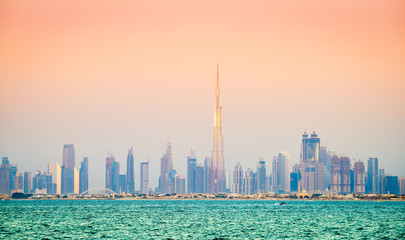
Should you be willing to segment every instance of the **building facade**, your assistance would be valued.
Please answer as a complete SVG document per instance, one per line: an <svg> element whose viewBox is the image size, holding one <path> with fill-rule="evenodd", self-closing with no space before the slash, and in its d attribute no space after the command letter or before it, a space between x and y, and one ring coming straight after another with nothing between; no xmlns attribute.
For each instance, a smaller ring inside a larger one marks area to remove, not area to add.
<svg viewBox="0 0 405 240"><path fill-rule="evenodd" d="M378 171L378 158L369 158L368 162L367 163L367 193L378 193L379 191L378 182L379 184Z"/></svg>
<svg viewBox="0 0 405 240"><path fill-rule="evenodd" d="M86 156L81 163L79 181L79 192L80 194L88 190L88 159Z"/></svg>
<svg viewBox="0 0 405 240"><path fill-rule="evenodd" d="M256 174L257 180L257 192L260 193L265 193L267 192L266 179L266 165L265 161L263 157L262 156L259 160L257 167L257 176Z"/></svg>
<svg viewBox="0 0 405 240"><path fill-rule="evenodd" d="M161 159L161 166L160 179L159 188L161 193L173 193L175 189L174 188L174 181L173 162L173 151L172 146L170 142L168 142L166 146L166 151L163 155Z"/></svg>
<svg viewBox="0 0 405 240"><path fill-rule="evenodd" d="M149 192L149 162L147 161L142 161L140 164L140 192L143 194L148 194Z"/></svg>
<svg viewBox="0 0 405 240"><path fill-rule="evenodd" d="M243 193L243 170L241 164L238 162L235 167L233 173L233 188L232 192L234 193L241 194Z"/></svg>
<svg viewBox="0 0 405 240"><path fill-rule="evenodd" d="M134 163L133 148L131 147L128 151L127 161L127 165L126 184L126 192L132 194L136 193L135 192L135 184L134 167Z"/></svg>

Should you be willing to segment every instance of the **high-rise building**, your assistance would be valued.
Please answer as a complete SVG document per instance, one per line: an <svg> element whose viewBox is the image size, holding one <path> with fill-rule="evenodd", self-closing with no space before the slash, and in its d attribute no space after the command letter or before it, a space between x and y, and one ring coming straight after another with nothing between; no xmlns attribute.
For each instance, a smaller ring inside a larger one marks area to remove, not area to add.
<svg viewBox="0 0 405 240"><path fill-rule="evenodd" d="M350 171L351 165L350 158L343 156L340 160L340 165L341 183L341 190L340 194L348 194L351 192L350 189Z"/></svg>
<svg viewBox="0 0 405 240"><path fill-rule="evenodd" d="M248 168L245 173L245 177L243 180L243 189L244 189L243 193L247 195L250 195L255 194L256 183L255 180L255 173L251 170L253 169Z"/></svg>
<svg viewBox="0 0 405 240"><path fill-rule="evenodd" d="M260 193L266 193L267 189L266 188L266 165L265 161L263 157L262 156L259 160L257 167L257 176L256 174L257 180L257 192Z"/></svg>
<svg viewBox="0 0 405 240"><path fill-rule="evenodd" d="M298 179L299 182L301 179L301 169L299 164L295 164L294 163L292 172L297 173Z"/></svg>
<svg viewBox="0 0 405 240"><path fill-rule="evenodd" d="M10 164L10 191L14 190L15 188L14 184L15 180L15 175L16 175L18 170L17 168L17 164Z"/></svg>
<svg viewBox="0 0 405 240"><path fill-rule="evenodd" d="M399 189L400 191L399 185L398 176L385 176L384 179L384 194L394 194L399 195L400 193Z"/></svg>
<svg viewBox="0 0 405 240"><path fill-rule="evenodd" d="M128 152L127 161L127 173L126 177L127 185L127 193L134 194L135 192L135 186L134 165L133 148L131 147Z"/></svg>
<svg viewBox="0 0 405 240"><path fill-rule="evenodd" d="M325 167L326 167L329 172L330 169L330 160L332 155L331 153L327 151L327 147L326 146L322 146L320 147L319 160L321 163L322 161Z"/></svg>
<svg viewBox="0 0 405 240"><path fill-rule="evenodd" d="M74 177L75 169L74 171L75 163L75 152L74 145L72 144L65 144L63 150L63 158L62 165L64 168L64 176L62 179L62 194L65 194L74 193Z"/></svg>
<svg viewBox="0 0 405 240"><path fill-rule="evenodd" d="M279 166L278 156L274 156L273 158L272 167L271 184L272 188L272 192L277 193L279 183L280 179L278 178L280 178L279 171L280 173Z"/></svg>
<svg viewBox="0 0 405 240"><path fill-rule="evenodd" d="M50 192L48 193L55 194L56 192L56 182L57 178L56 173L56 167L54 163L50 162L49 164L48 162L48 169L47 174L51 176L52 180L51 186L49 186L50 190Z"/></svg>
<svg viewBox="0 0 405 240"><path fill-rule="evenodd" d="M174 183L175 188L174 190L176 194L182 194L186 193L185 189L186 183L185 177L184 176L179 174L175 174Z"/></svg>
<svg viewBox="0 0 405 240"><path fill-rule="evenodd" d="M74 144L65 144L63 150L63 160L62 165L66 167L67 168L74 168L75 166L75 153Z"/></svg>
<svg viewBox="0 0 405 240"><path fill-rule="evenodd" d="M385 192L384 185L385 187L384 183L385 173L385 169L378 169L378 194L382 194Z"/></svg>
<svg viewBox="0 0 405 240"><path fill-rule="evenodd" d="M365 166L363 162L358 161L354 163L354 187L353 192L357 194L364 194L365 192Z"/></svg>
<svg viewBox="0 0 405 240"><path fill-rule="evenodd" d="M204 161L204 177L203 181L204 187L204 193L208 193L212 194L215 192L214 185L214 178L215 170L214 172L213 162L212 158L208 157L206 157Z"/></svg>
<svg viewBox="0 0 405 240"><path fill-rule="evenodd" d="M61 194L62 192L62 167L58 164L60 163L56 163L56 194Z"/></svg>
<svg viewBox="0 0 405 240"><path fill-rule="evenodd" d="M14 190L13 188L12 192L22 192L24 191L23 186L24 188L23 184L24 186L23 173L22 175L18 169L17 172L14 178Z"/></svg>
<svg viewBox="0 0 405 240"><path fill-rule="evenodd" d="M187 193L196 193L195 185L196 181L196 175L197 161L194 151L190 151L190 152L187 157Z"/></svg>
<svg viewBox="0 0 405 240"><path fill-rule="evenodd" d="M106 159L106 181L105 188L110 190L116 193L119 193L119 163L115 161L115 159L113 155L111 153Z"/></svg>
<svg viewBox="0 0 405 240"><path fill-rule="evenodd" d="M0 194L10 194L11 192L10 185L10 165L7 157L3 157L2 159L2 163L0 169Z"/></svg>
<svg viewBox="0 0 405 240"><path fill-rule="evenodd" d="M77 168L75 167L73 168L74 174L74 194L80 194L80 174Z"/></svg>
<svg viewBox="0 0 405 240"><path fill-rule="evenodd" d="M80 171L79 182L80 180L79 187L79 192L80 194L88 190L88 158L86 157L85 156L83 160L81 163Z"/></svg>
<svg viewBox="0 0 405 240"><path fill-rule="evenodd" d="M337 155L333 155L331 159L330 166L330 191L333 193L337 194L341 191L340 188L341 179L340 168L340 159Z"/></svg>
<svg viewBox="0 0 405 240"><path fill-rule="evenodd" d="M140 164L140 192L144 194L150 193L149 192L149 162L147 161L142 161Z"/></svg>
<svg viewBox="0 0 405 240"><path fill-rule="evenodd" d="M52 176L46 172L44 171L36 170L33 179L33 192L37 194L49 194L50 191L52 191Z"/></svg>
<svg viewBox="0 0 405 240"><path fill-rule="evenodd" d="M350 187L351 183L350 178L350 171L351 167L350 158L346 157L338 157L337 155L333 155L331 159L330 166L330 189L332 193L339 194L347 194L351 192L351 188Z"/></svg>
<svg viewBox="0 0 405 240"><path fill-rule="evenodd" d="M213 176L213 190L212 188L214 194L224 191L225 186L225 177L224 179L225 171L225 166L223 152L223 147L222 124L222 110L220 93L219 78L219 64L217 64L217 78L215 92L215 116L214 120L215 120L213 132L213 148L212 155L214 175Z"/></svg>
<svg viewBox="0 0 405 240"><path fill-rule="evenodd" d="M378 193L379 191L378 182L379 184L378 177L378 158L369 158L367 166L367 193Z"/></svg>
<svg viewBox="0 0 405 240"><path fill-rule="evenodd" d="M197 165L195 169L195 178L194 187L195 193L203 193L203 189L204 171L204 167L202 166Z"/></svg>
<svg viewBox="0 0 405 240"><path fill-rule="evenodd" d="M162 193L173 193L175 189L174 190L173 161L173 151L172 146L170 142L168 142L166 146L166 151L163 155L161 159L161 167L160 182L159 186L161 194Z"/></svg>
<svg viewBox="0 0 405 240"><path fill-rule="evenodd" d="M29 194L31 193L32 187L32 183L31 185L32 180L31 176L31 172L24 172L24 193Z"/></svg>
<svg viewBox="0 0 405 240"><path fill-rule="evenodd" d="M324 185L323 189L328 189L330 186L330 164L331 156L333 155L331 152L327 151L327 147L325 146L321 146L320 148L319 161L323 163L324 167L323 174L324 172L324 179L323 177Z"/></svg>
<svg viewBox="0 0 405 240"><path fill-rule="evenodd" d="M123 194L123 193L127 193L127 182L126 175L124 174L120 174L119 177L119 189L118 193Z"/></svg>
<svg viewBox="0 0 405 240"><path fill-rule="evenodd" d="M308 139L308 133L304 132L302 141L301 152L301 160L302 162L311 161L319 161L320 151L320 139L316 133L315 134L315 130Z"/></svg>
<svg viewBox="0 0 405 240"><path fill-rule="evenodd" d="M290 192L297 192L298 190L298 173L296 172L291 172L290 175Z"/></svg>
<svg viewBox="0 0 405 240"><path fill-rule="evenodd" d="M229 170L225 170L225 188L224 192L229 193L231 192L231 177L230 172Z"/></svg>
<svg viewBox="0 0 405 240"><path fill-rule="evenodd" d="M278 158L279 180L277 189L279 193L286 193L290 191L290 154L286 152L280 152Z"/></svg>
<svg viewBox="0 0 405 240"><path fill-rule="evenodd" d="M401 177L399 180L400 188L400 195L405 195L405 177Z"/></svg>
<svg viewBox="0 0 405 240"><path fill-rule="evenodd" d="M233 193L242 194L243 192L243 170L241 164L238 162L235 167L234 169L233 176Z"/></svg>
<svg viewBox="0 0 405 240"><path fill-rule="evenodd" d="M320 153L320 139L314 131L308 139L308 133L304 132L302 141L300 158L301 170L301 183L300 185L303 191L304 190L311 193L320 193L324 191L324 163L319 161Z"/></svg>

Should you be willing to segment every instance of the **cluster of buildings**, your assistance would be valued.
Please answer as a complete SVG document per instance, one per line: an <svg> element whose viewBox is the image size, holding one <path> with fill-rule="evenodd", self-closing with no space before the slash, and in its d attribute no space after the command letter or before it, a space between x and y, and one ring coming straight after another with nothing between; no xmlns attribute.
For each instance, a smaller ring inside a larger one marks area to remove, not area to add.
<svg viewBox="0 0 405 240"><path fill-rule="evenodd" d="M78 194L88 190L88 159L86 156L81 163L80 169L77 169L75 165L75 150L73 144L66 144L63 149L62 166L58 163L48 163L47 171L35 170L33 173L28 171L23 173L19 171L16 164L10 163L7 157L3 157L0 169L0 194L10 194L17 192L40 194Z"/></svg>
<svg viewBox="0 0 405 240"><path fill-rule="evenodd" d="M132 147L128 150L127 163L127 169L126 174L120 174L120 164L116 161L114 156L111 153L106 159L105 189L118 194L126 193L133 194L135 193L135 183L134 176L135 178L134 169L134 162L133 149ZM140 193L149 193L149 162L143 160L140 164L141 178L140 185L141 183L141 188Z"/></svg>
<svg viewBox="0 0 405 240"><path fill-rule="evenodd" d="M272 170L268 175L266 172L266 163L263 158L259 159L256 172L249 168L243 173L242 167L238 162L234 168L232 193L241 194L255 194L259 193L292 194L303 192L315 194L323 194L327 193L340 195L353 193L358 194L405 194L405 178L385 174L385 170L378 168L378 158L370 158L367 162L367 170L364 162L358 161L352 161L348 156L340 156L326 150L326 147L320 146L320 139L314 131L311 135L304 133L302 139L300 159L300 164L295 164L290 170L290 155L285 152L280 152L279 155L274 157L272 163Z"/></svg>
<svg viewBox="0 0 405 240"><path fill-rule="evenodd" d="M230 172L225 169L222 128L222 111L219 82L219 67L217 63L217 71L215 93L215 119L213 131L213 149L210 157L206 157L203 163L198 163L194 151L190 152L187 157L187 176L178 174L173 165L173 149L171 143L167 143L165 151L160 160L160 170L159 183L153 192L166 194L203 193L215 194L222 193L231 193L251 195L258 193L292 194L297 193L318 193L347 194L351 193L362 194L366 193L387 194L405 194L405 179L385 174L385 170L378 168L378 158L370 158L367 162L367 169L362 161L353 161L348 157L338 155L328 151L326 147L320 145L320 139L316 133L308 134L304 132L302 139L299 165L290 166L290 155L286 152L280 152L271 162L272 171L267 171L266 162L262 157L258 160L256 171L250 168L244 170L240 163L236 164L233 171L233 182L231 183ZM3 157L0 172L0 194L9 194L15 192L47 194L78 194L85 193L88 189L88 159L84 158L78 171L75 165L75 152L73 144L66 144L63 149L63 160L62 165L49 163L47 171L35 171L33 177L31 172L20 173L16 164L10 164L7 157ZM106 158L105 189L118 194L127 193L135 193L133 148L128 151L126 174L120 174L120 165L111 153ZM152 192L149 186L149 161L141 161L140 166L140 193L145 194Z"/></svg>

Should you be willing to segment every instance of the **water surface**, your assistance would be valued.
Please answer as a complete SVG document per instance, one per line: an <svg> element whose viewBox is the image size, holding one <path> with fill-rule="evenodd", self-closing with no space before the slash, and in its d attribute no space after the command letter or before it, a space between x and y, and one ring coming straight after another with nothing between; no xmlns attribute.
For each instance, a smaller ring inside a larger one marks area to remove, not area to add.
<svg viewBox="0 0 405 240"><path fill-rule="evenodd" d="M244 200L24 200L20 201L0 201L0 239L20 239L24 238L35 239L81 238L148 239L216 239L220 238L229 239L278 239L282 238L311 239L405 239L405 202L339 201L286 201L287 205L279 205L280 201Z"/></svg>

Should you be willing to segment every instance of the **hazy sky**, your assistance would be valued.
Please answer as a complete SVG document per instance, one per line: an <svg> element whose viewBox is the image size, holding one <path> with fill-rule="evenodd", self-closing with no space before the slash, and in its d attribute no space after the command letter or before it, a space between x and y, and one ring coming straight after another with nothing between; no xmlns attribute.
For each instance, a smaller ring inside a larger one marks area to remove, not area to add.
<svg viewBox="0 0 405 240"><path fill-rule="evenodd" d="M211 156L214 113L214 97L217 55L219 50L223 116L224 151L226 168L232 171L236 162L241 162L244 168L255 168L259 157L263 156L268 164L280 150L291 153L291 165L299 162L301 133L316 129L323 144L327 144L329 150L364 161L371 157L378 157L386 173L405 176L405 0L379 1L177 1L37 1L3 0L0 4L0 156L8 156L10 161L17 164L21 171L45 170L48 162L61 162L63 144L74 143L76 150L76 166L85 156L89 157L90 187L105 186L105 159L110 150L121 164L121 172L125 172L127 151L133 145L136 170L136 188L139 189L139 161L150 159L150 186L157 186L160 167L160 158L169 135L174 149L174 164L179 173L186 175L186 156L192 146L201 164L205 156Z"/></svg>

